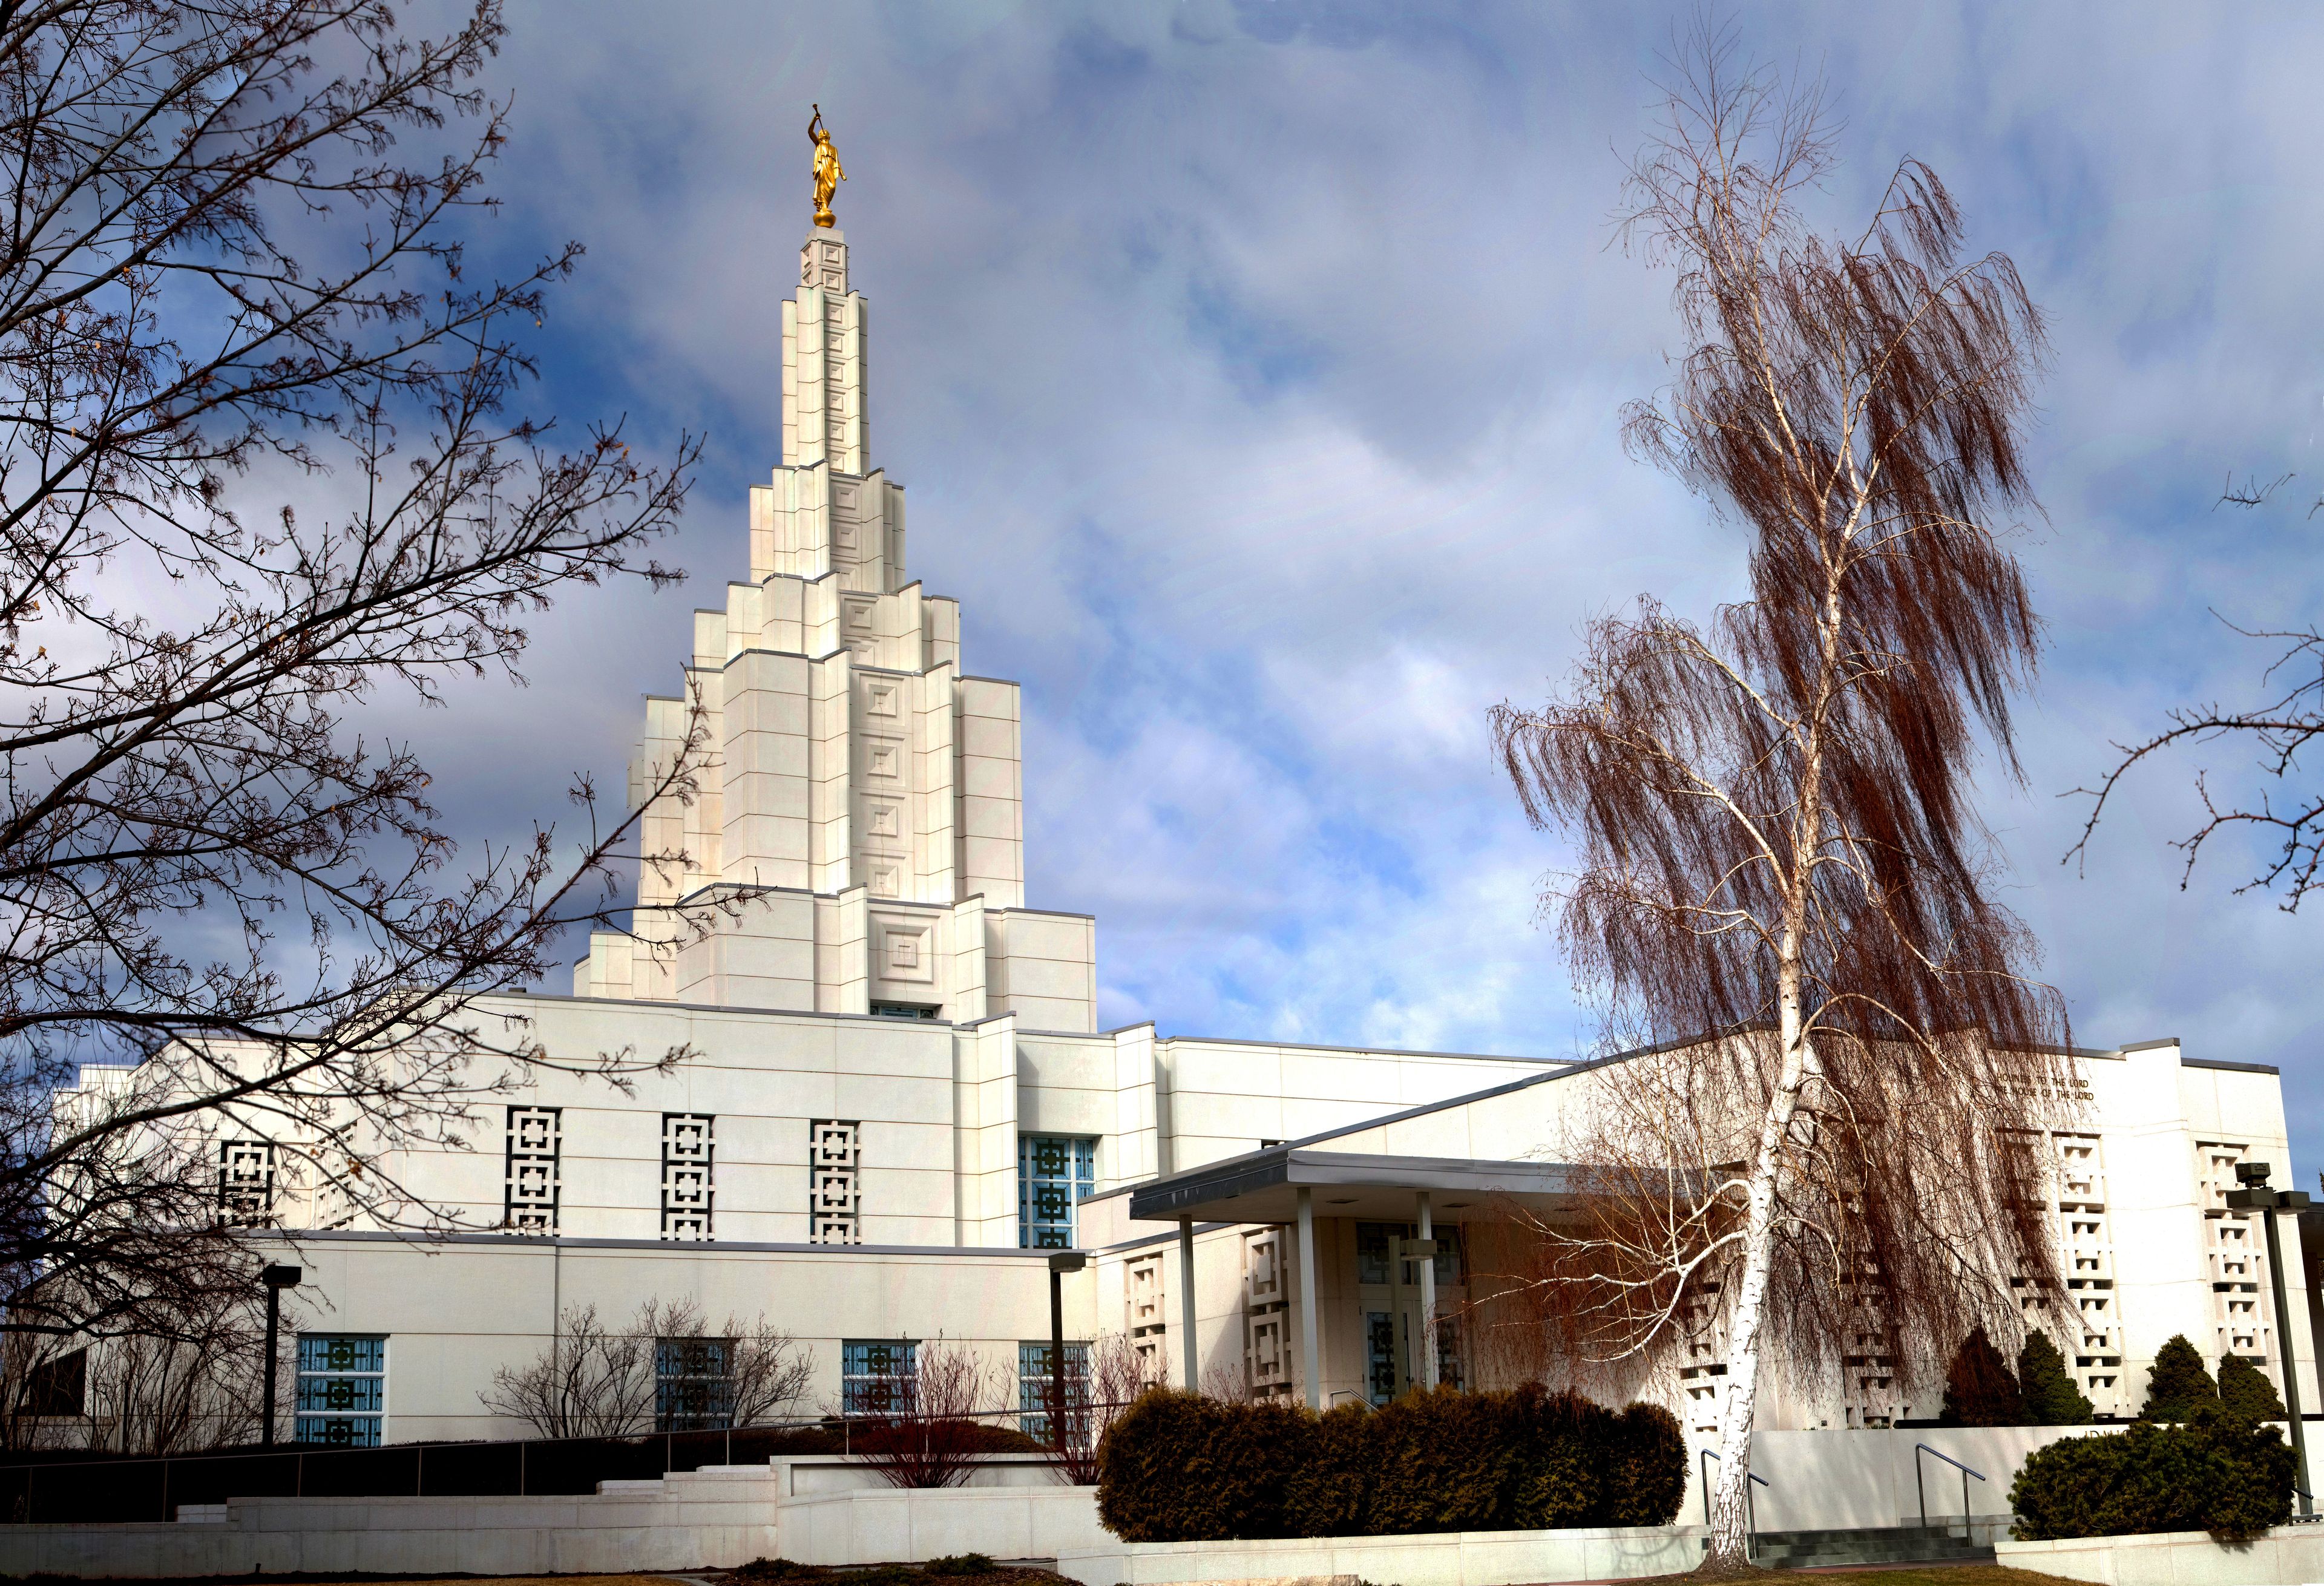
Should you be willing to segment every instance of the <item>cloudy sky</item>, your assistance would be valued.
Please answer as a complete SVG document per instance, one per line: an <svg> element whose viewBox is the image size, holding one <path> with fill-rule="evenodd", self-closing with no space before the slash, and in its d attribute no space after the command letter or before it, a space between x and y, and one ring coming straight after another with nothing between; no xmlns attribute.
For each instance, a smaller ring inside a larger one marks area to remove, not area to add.
<svg viewBox="0 0 2324 1586"><path fill-rule="evenodd" d="M540 331L541 409L568 422L626 414L633 438L706 430L710 445L675 553L696 582L676 595L583 594L539 626L528 690L480 687L414 724L459 829L481 840L555 810L570 770L618 776L645 692L670 691L696 605L745 568L744 491L777 461L779 316L808 216L807 106L821 102L851 176L836 204L872 311L874 456L911 488L914 573L963 601L970 669L1024 681L1028 900L1100 917L1102 1020L1217 1035L1566 1055L1593 1039L1536 904L1560 844L1526 827L1488 759L1485 711L1552 691L1586 618L1647 592L1697 616L1739 589L1743 549L1697 502L1621 455L1617 405L1656 387L1675 337L1666 280L1612 245L1621 161L1648 128L1655 61L1684 9L1271 4L636 7L519 3L492 86L515 98L515 130L483 246L512 265L571 235L590 252ZM2028 786L1988 788L2013 903L2035 927L2086 1045L2182 1036L2195 1056L2282 1064L2302 1173L2320 1166L2319 916L2233 890L2247 873L2230 853L2178 886L2195 770L2241 777L2250 752L2222 744L2144 775L2079 870L2061 863L2085 807L2067 795L2179 701L2255 699L2265 653L2224 627L2308 623L2324 608L2323 520L2304 515L2324 489L2319 60L2324 14L2289 7L1830 5L1731 12L1751 52L1824 77L1846 129L1820 220L1854 226L1900 157L1929 161L1963 202L1974 246L2011 254L2054 328L2034 463L2043 509L2019 539L2050 632L2045 673L2024 715ZM2261 512L2213 510L2227 474L2298 476Z"/></svg>

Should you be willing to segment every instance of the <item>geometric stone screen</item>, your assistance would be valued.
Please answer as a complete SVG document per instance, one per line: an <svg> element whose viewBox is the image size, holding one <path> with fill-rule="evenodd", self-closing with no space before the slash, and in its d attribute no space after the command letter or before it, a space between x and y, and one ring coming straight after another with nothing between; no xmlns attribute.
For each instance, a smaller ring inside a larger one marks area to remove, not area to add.
<svg viewBox="0 0 2324 1586"><path fill-rule="evenodd" d="M817 1120L809 1123L809 1242L820 1244L853 1244L860 1242L861 1123L855 1120Z"/></svg>
<svg viewBox="0 0 2324 1586"><path fill-rule="evenodd" d="M504 1227L512 1231L547 1233L557 1231L560 1199L561 1109L511 1106L507 1110L504 1189Z"/></svg>
<svg viewBox="0 0 2324 1586"><path fill-rule="evenodd" d="M661 1237L670 1240L704 1240L711 1238L713 1201L713 1117L700 1114L664 1114L662 1120L661 1203Z"/></svg>

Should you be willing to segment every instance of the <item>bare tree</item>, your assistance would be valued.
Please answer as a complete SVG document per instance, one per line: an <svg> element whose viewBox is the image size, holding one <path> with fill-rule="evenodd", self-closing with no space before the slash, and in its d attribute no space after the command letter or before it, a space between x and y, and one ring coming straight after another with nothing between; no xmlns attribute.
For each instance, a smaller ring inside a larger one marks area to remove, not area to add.
<svg viewBox="0 0 2324 1586"><path fill-rule="evenodd" d="M262 1298L221 1266L200 1268L180 1263L169 1293L152 1296L141 1309L142 1330L97 1338L69 1331L12 1331L0 1337L0 1448L82 1447L136 1455L192 1452L257 1442L263 1424L266 1332ZM278 1377L294 1381L295 1326L278 1341ZM214 1284L206 1291L184 1282L190 1274L207 1270Z"/></svg>
<svg viewBox="0 0 2324 1586"><path fill-rule="evenodd" d="M745 1427L778 1422L806 1397L814 1375L814 1353L788 1332L772 1327L762 1314L748 1324L730 1314L719 1331L711 1330L698 1302L690 1297L673 1302L650 1302L639 1314L634 1329L677 1359L657 1361L657 1373L664 1377L695 1378L711 1386L696 1403L657 1405L658 1429L688 1429L676 1425L683 1419L705 1427Z"/></svg>
<svg viewBox="0 0 2324 1586"><path fill-rule="evenodd" d="M546 1438L619 1437L637 1434L651 1427L655 1405L654 1342L650 1335L601 1321L594 1305L567 1308L561 1316L558 1335L533 1363L521 1368L497 1367L490 1388L477 1395L483 1406L493 1415L526 1424Z"/></svg>
<svg viewBox="0 0 2324 1586"><path fill-rule="evenodd" d="M2038 629L2016 559L1998 544L1994 514L2032 506L2019 445L2043 345L2041 318L2006 257L1962 258L1960 214L1933 171L1905 161L1860 235L1831 240L1811 230L1798 206L1834 158L1816 97L1737 69L1731 35L1700 26L1656 137L1629 170L1628 243L1678 274L1675 303L1689 345L1666 396L1627 410L1629 447L1703 493L1748 541L1751 595L1701 630L1653 603L1591 623L1569 697L1538 711L1500 706L1496 742L1528 816L1573 834L1584 866L1549 889L1578 983L1603 1003L1607 1037L1655 1045L1573 1082L1584 1104L1562 1148L1579 1170L1580 1219L1542 1225L1554 1260L1542 1292L1587 1355L1676 1362L1694 1338L1722 1334L1725 1374L1709 1571L1745 1569L1745 1474L1763 1363L1829 1371L1866 1335L1896 1353L2018 1314L2012 1278L2053 1304L2061 1289L2026 1138L2065 1112L2072 1082L2062 1000L2026 976L2035 945L1988 893L1987 837L1968 801L1979 739L2015 773L2009 696L2034 669Z"/></svg>
<svg viewBox="0 0 2324 1586"><path fill-rule="evenodd" d="M482 0L440 38L410 34L380 0L54 0L0 10L0 1303L23 1320L135 1332L180 1315L166 1270L250 1262L241 1240L189 1240L186 1231L256 1216L222 1206L221 1150L263 1150L270 1179L329 1220L441 1224L382 1166L391 1148L420 1139L464 1144L470 1102L550 1060L521 1019L480 1018L474 1000L540 977L568 929L613 921L610 862L632 831L576 782L583 834L567 846L549 827L459 870L411 750L358 733L349 713L392 687L436 705L447 676L519 673L531 621L565 590L627 576L660 587L679 576L644 553L675 522L698 445L681 438L658 468L638 460L617 427L569 436L511 410L534 370L524 343L581 252L568 244L510 281L475 279L460 243L508 123L477 82L505 33L497 0ZM689 796L698 734L645 792ZM678 1055L617 1052L558 1060L614 1074Z"/></svg>
<svg viewBox="0 0 2324 1586"><path fill-rule="evenodd" d="M1034 1386L1048 1431L1054 1466L1071 1485L1092 1486L1098 1480L1099 1451L1106 1433L1131 1403L1154 1384L1148 1379L1146 1363L1127 1334L1107 1332L1077 1352L1069 1351L1065 1362L1064 1406L1059 1406L1055 1378L1046 1375Z"/></svg>
<svg viewBox="0 0 2324 1586"><path fill-rule="evenodd" d="M918 1342L907 1356L899 1351L890 1370L859 1389L857 1403L841 1408L854 1423L848 1443L853 1454L893 1486L905 1489L946 1489L964 1483L990 1442L980 1418L996 1412L1008 1379L970 1347L939 1339Z"/></svg>
<svg viewBox="0 0 2324 1586"><path fill-rule="evenodd" d="M2261 673L2261 686L2273 696L2257 705L2237 708L2218 701L2172 710L2165 728L2135 742L2114 744L2116 761L2098 784L2073 790L2090 800L2083 828L2065 859L2080 864L2119 785L2141 765L2168 754L2224 742L2256 752L2250 767L2261 785L2221 796L2208 770L2198 770L2194 782L2205 813L2191 833L2174 844L2185 855L2179 885L2185 890L2205 847L2231 833L2250 833L2261 844L2257 868L2235 891L2275 891L2285 912L2295 913L2324 873L2324 791L2304 775L2301 759L2324 739L2324 632L2314 625L2281 631L2250 630L2221 618L2231 632L2270 647L2275 657ZM2252 509L2265 506L2291 474L2265 484L2228 483L2216 505ZM2324 509L2322 497L2308 512Z"/></svg>
<svg viewBox="0 0 2324 1586"><path fill-rule="evenodd" d="M479 1400L492 1414L523 1423L542 1437L625 1437L650 1432L736 1428L774 1422L803 1398L813 1376L813 1353L761 1316L749 1324L729 1316L721 1331L713 1332L698 1303L690 1297L673 1302L648 1301L626 1326L602 1322L594 1305L568 1308L561 1317L558 1336L529 1366L499 1368Z"/></svg>

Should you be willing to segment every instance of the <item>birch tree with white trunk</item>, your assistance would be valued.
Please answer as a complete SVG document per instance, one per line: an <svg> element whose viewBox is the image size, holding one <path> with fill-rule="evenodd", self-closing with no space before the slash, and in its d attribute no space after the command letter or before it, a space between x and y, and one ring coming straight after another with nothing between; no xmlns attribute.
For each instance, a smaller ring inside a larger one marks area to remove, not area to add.
<svg viewBox="0 0 2324 1586"><path fill-rule="evenodd" d="M1966 254L1960 211L1932 171L1904 161L1859 234L1827 238L1800 207L1833 169L1832 136L1815 97L1738 68L1729 35L1697 32L1655 135L1629 169L1623 238L1650 265L1672 269L1684 346L1665 391L1625 410L1627 446L1703 495L1748 554L1749 596L1695 625L1649 599L1591 622L1565 698L1494 713L1498 752L1529 817L1575 843L1579 868L1552 879L1545 895L1582 989L1602 1009L1607 1045L1649 1047L1583 1080L1590 1103L1556 1149L1581 1171L1580 1212L1536 1224L1537 1261L1521 1286L1577 1359L1666 1371L1721 1361L1720 1444L1707 1572L1746 1569L1748 1448L1771 1374L1812 1388L1941 1360L1974 1324L2006 1339L2063 1297L2042 1192L2044 1139L2077 1107L2063 1000L2031 976L2036 944L1993 895L1990 837L1971 804L1978 761L2016 778L2011 699L2035 671L2040 628L2006 533L2034 505L2021 448L2043 347L2043 319L2006 256Z"/></svg>

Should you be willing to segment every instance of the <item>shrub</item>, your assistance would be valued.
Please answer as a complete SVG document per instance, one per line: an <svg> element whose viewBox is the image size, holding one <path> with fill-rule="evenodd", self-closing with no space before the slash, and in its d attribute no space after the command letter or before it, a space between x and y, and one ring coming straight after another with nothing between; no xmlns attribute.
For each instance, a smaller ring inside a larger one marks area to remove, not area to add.
<svg viewBox="0 0 2324 1586"><path fill-rule="evenodd" d="M1317 1418L1302 1406L1279 1399L1221 1406L1227 1413L1218 1419L1211 1445L1219 1516L1214 1535L1220 1537L1272 1537L1285 1535L1284 1506L1286 1489L1294 1471L1305 1462Z"/></svg>
<svg viewBox="0 0 2324 1586"><path fill-rule="evenodd" d="M1614 1526L1651 1526L1670 1525L1679 1513L1688 1481L1688 1452L1681 1424L1670 1411L1657 1405L1634 1402L1624 1410L1615 1428L1614 1451L1604 1483L1606 1498L1599 1523Z"/></svg>
<svg viewBox="0 0 2324 1586"><path fill-rule="evenodd" d="M2019 1425L2025 1423L2025 1409L2021 1385L2016 1375L1981 1327L1974 1328L1958 1349L1949 1368L1939 1424L1954 1426Z"/></svg>
<svg viewBox="0 0 2324 1586"><path fill-rule="evenodd" d="M927 1575L946 1577L984 1575L996 1572L996 1565L990 1556L973 1552L958 1555L945 1555L928 1560L923 1567Z"/></svg>
<svg viewBox="0 0 2324 1586"><path fill-rule="evenodd" d="M2020 1352L2017 1367L2028 1425L2077 1425L2089 1424L2093 1406L2069 1375L2061 1351L2043 1332L2029 1331Z"/></svg>
<svg viewBox="0 0 2324 1586"><path fill-rule="evenodd" d="M1213 1535L1198 1511L1201 1499L1179 1479L1194 1451L1207 1442L1214 1404L1196 1394L1157 1388L1142 1394L1106 1432L1100 1447L1099 1512L1102 1524L1125 1541L1181 1540Z"/></svg>
<svg viewBox="0 0 2324 1586"><path fill-rule="evenodd" d="M2012 1534L2023 1541L2206 1529L2222 1541L2246 1540L2289 1519L2295 1459L2275 1428L2238 1421L2215 1406L2200 1407L2184 1425L2136 1422L2120 1434L2067 1439L2031 1454L2011 1489L2011 1504L2018 1517Z"/></svg>
<svg viewBox="0 0 2324 1586"><path fill-rule="evenodd" d="M1370 1437L1372 1409L1360 1401L1336 1406L1317 1419L1305 1458L1286 1481L1284 1502L1285 1526L1288 1534L1303 1536L1333 1536L1360 1534L1369 1505L1371 1469Z"/></svg>
<svg viewBox="0 0 2324 1586"><path fill-rule="evenodd" d="M1470 1394L1442 1385L1434 1390L1411 1393L1378 1411L1368 1424L1372 1484L1364 1532L1383 1535L1491 1528L1501 1508L1513 1451L1508 1424L1510 1395Z"/></svg>
<svg viewBox="0 0 2324 1586"><path fill-rule="evenodd" d="M2246 1422L2284 1420L2287 1411L2267 1375L2241 1357L2229 1356L2223 1360L2218 1378L2218 1391L2222 1409L2230 1415Z"/></svg>
<svg viewBox="0 0 2324 1586"><path fill-rule="evenodd" d="M1219 1540L1284 1535L1284 1496L1292 1473L1304 1463L1316 1425L1312 1414L1283 1405L1230 1403L1179 1389L1155 1388L1141 1396L1107 1431L1100 1447L1099 1514L1106 1527L1125 1541Z"/></svg>
<svg viewBox="0 0 2324 1586"><path fill-rule="evenodd" d="M1322 1415L1278 1402L1232 1403L1159 1388L1145 1394L1110 1428L1099 1450L1099 1513L1105 1526L1127 1542L1668 1524L1676 1515L1686 1482L1686 1450L1675 1419L1658 1407L1636 1404L1619 1415L1571 1393L1549 1394L1536 1384L1513 1393L1467 1394L1447 1388L1411 1395L1378 1412L1350 1404Z"/></svg>
<svg viewBox="0 0 2324 1586"><path fill-rule="evenodd" d="M1602 1480L1612 1442L1611 1412L1572 1392L1548 1393L1536 1384L1516 1390L1509 1415L1515 1456L1508 1491L1499 1524L1508 1528L1557 1529L1591 1525L1601 1508Z"/></svg>
<svg viewBox="0 0 2324 1586"><path fill-rule="evenodd" d="M2150 1369L2147 1397L2140 1413L2143 1420L2180 1422L2191 1419L2200 1409L2219 1405L2218 1388L2203 1364L2201 1356L2183 1334L2174 1335L2161 1347Z"/></svg>

